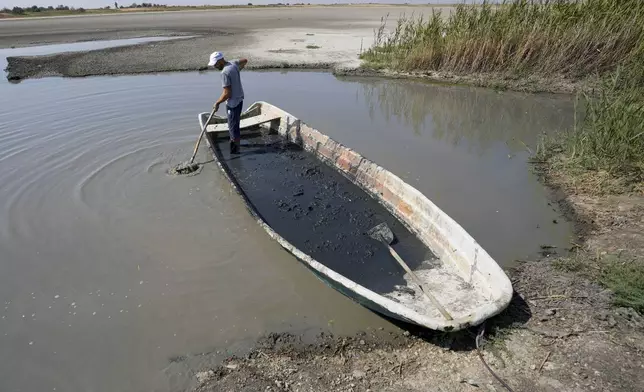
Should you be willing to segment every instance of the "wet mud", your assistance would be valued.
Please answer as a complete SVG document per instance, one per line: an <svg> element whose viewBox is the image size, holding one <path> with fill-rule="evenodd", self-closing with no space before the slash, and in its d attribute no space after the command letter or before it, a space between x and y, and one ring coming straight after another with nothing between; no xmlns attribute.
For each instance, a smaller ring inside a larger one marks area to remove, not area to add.
<svg viewBox="0 0 644 392"><path fill-rule="evenodd" d="M229 155L228 140L214 140L215 151L234 178L243 193L260 216L278 233L295 246L319 262L359 284L381 294L389 293L399 286L406 286L404 272L383 244L371 238L367 233L373 227L385 221L395 235L393 247L414 271L425 260L435 260L435 255L423 243L372 197L337 171L318 159L311 153L275 134L256 134L242 139L241 155Z"/></svg>

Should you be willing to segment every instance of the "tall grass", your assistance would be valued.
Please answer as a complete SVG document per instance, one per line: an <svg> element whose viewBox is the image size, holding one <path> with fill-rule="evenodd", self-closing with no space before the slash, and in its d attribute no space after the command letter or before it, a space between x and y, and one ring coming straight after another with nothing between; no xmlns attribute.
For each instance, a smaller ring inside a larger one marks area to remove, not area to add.
<svg viewBox="0 0 644 392"><path fill-rule="evenodd" d="M576 121L574 128L555 136L544 136L538 148L537 155L541 160L548 162L565 171L570 175L586 175L589 179L600 180L592 173L601 171L616 179L621 183L611 193L619 193L623 191L644 190L644 87L632 76L633 72L624 71L620 68L607 78L598 96L589 96L583 93L585 104L585 119ZM644 67L644 63L631 65L631 69Z"/></svg>
<svg viewBox="0 0 644 392"><path fill-rule="evenodd" d="M509 73L517 75L534 74L547 76L560 75L570 78L580 78L595 74L604 74L614 70L617 64L631 58L644 46L644 2L636 0L535 1L519 0L494 6L486 2L481 5L471 5L459 4L449 16L443 17L440 11L434 11L429 18L401 17L391 33L386 32L386 19L376 33L374 46L363 54L362 58L373 64L401 70L421 70L448 71L456 73Z"/></svg>
<svg viewBox="0 0 644 392"><path fill-rule="evenodd" d="M547 80L565 80L573 82L598 81L599 91L579 91L586 104L586 117L577 122L574 129L555 138L545 138L539 149L540 158L547 162L555 162L571 176L587 171L601 171L625 180L627 190L644 181L644 0L568 0L536 1L520 0L495 6L486 2L481 5L460 5L447 17L436 11L428 18L401 17L392 32L386 32L386 19L375 33L375 45L361 56L367 65L403 71L435 71L466 75L479 74L491 78L527 79L535 76Z"/></svg>

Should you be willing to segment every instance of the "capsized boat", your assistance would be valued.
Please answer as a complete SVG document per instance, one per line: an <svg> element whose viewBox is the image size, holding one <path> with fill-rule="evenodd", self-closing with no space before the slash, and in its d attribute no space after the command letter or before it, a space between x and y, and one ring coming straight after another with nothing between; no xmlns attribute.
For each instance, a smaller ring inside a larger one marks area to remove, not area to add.
<svg viewBox="0 0 644 392"><path fill-rule="evenodd" d="M435 330L453 331L479 324L504 310L512 299L513 289L509 278L495 261L462 227L420 192L397 176L350 148L339 143L280 108L265 102L255 102L241 114L241 154L230 154L227 119L214 115L206 125L206 139L216 162L244 202L250 213L272 238L299 260L325 283L370 309L386 316ZM393 252L409 266L409 271L402 267L387 246L369 236L370 229L384 223L390 228L396 239L392 246ZM209 113L199 113L200 127L208 121Z"/></svg>

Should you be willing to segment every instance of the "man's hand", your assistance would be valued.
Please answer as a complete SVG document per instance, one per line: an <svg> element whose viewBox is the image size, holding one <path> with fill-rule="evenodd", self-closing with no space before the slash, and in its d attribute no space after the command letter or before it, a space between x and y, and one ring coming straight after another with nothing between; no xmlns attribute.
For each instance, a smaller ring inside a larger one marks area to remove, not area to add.
<svg viewBox="0 0 644 392"><path fill-rule="evenodd" d="M218 111L220 104L221 103L217 102L213 105L213 111L216 113Z"/></svg>

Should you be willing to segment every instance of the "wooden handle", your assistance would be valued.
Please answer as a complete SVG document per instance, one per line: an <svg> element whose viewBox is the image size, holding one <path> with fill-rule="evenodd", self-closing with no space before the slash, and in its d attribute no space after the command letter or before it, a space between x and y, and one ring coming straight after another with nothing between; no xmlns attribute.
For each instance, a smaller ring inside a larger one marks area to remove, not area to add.
<svg viewBox="0 0 644 392"><path fill-rule="evenodd" d="M425 291L422 285L420 279L416 275L407 265L393 248L388 244L387 245L390 252L398 262L414 279L421 290L430 300L446 319L451 321L453 318L446 310L436 299L431 293Z"/></svg>
<svg viewBox="0 0 644 392"><path fill-rule="evenodd" d="M206 128L208 124L214 115L215 113L214 107L210 115L204 125L201 132L196 144L191 158L189 162L191 164L192 164L194 160L200 144L200 142L205 132Z"/></svg>

